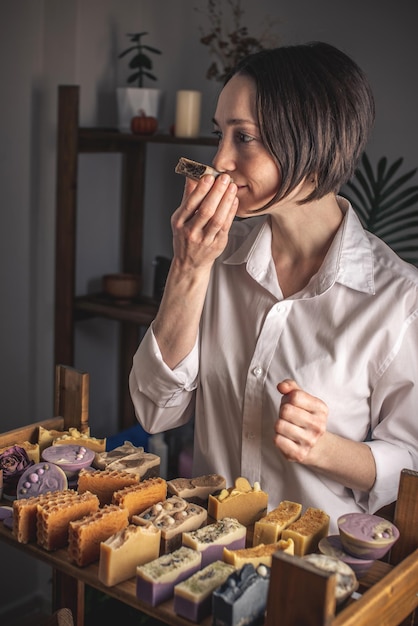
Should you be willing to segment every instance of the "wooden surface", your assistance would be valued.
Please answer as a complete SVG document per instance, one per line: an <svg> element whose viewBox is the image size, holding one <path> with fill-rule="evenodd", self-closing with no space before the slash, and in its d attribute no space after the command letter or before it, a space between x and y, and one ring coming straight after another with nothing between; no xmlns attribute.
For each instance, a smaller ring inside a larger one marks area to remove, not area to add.
<svg viewBox="0 0 418 626"><path fill-rule="evenodd" d="M98 580L98 563L81 568L71 563L66 549L61 549L54 552L49 552L34 544L19 544L10 530L0 523L0 539L28 555L38 559L48 564L61 574L59 583L60 587L59 591L63 594L62 601L71 608L72 597L70 592L75 582L79 589L85 584L95 588L147 614L151 615L172 626L191 626L191 622L176 615L173 610L173 601L171 600L162 604L158 607L152 607L136 598L136 587L134 578L113 587L106 587ZM75 626L83 626L82 615L76 615L73 607ZM211 618L202 621L202 625L207 626L211 625ZM66 587L69 581L71 583L70 587Z"/></svg>

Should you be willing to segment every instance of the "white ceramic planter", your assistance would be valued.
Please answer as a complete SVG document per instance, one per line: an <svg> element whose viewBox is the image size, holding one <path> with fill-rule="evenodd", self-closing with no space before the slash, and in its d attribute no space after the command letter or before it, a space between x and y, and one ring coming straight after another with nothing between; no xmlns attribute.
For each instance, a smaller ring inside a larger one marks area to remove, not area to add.
<svg viewBox="0 0 418 626"><path fill-rule="evenodd" d="M122 132L130 132L130 125L132 117L139 114L140 111L144 111L147 116L156 117L158 120L161 95L161 90L152 88L126 87L117 88L118 129Z"/></svg>

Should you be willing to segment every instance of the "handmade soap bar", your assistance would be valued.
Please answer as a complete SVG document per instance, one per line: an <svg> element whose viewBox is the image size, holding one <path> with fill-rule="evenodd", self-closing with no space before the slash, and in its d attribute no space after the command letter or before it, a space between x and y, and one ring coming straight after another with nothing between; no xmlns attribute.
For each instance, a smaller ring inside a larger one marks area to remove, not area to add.
<svg viewBox="0 0 418 626"><path fill-rule="evenodd" d="M68 542L68 529L70 521L79 519L98 510L99 506L99 500L94 494L88 493L72 495L69 491L65 492L55 492L63 494L58 498L52 498L47 502L42 501L37 506L37 543L47 550L54 550L65 547Z"/></svg>
<svg viewBox="0 0 418 626"><path fill-rule="evenodd" d="M189 577L200 569L201 565L201 553L186 547L182 547L169 554L162 555L158 558L143 565L137 567L137 598L153 606L155 606L167 600L172 597L175 585Z"/></svg>
<svg viewBox="0 0 418 626"><path fill-rule="evenodd" d="M100 556L100 542L105 540L115 533L127 527L128 523L128 511L115 505L110 504L80 519L70 521L68 535L69 541L68 552L70 560L76 563L78 566L83 567L98 560Z"/></svg>
<svg viewBox="0 0 418 626"><path fill-rule="evenodd" d="M58 466L52 463L48 463L44 461L29 467L24 471L20 478L17 486L16 495L17 499L28 498L55 491L62 491L68 488L68 481L65 472Z"/></svg>
<svg viewBox="0 0 418 626"><path fill-rule="evenodd" d="M98 575L99 580L106 586L113 586L135 576L136 572L137 566L147 563L154 560L159 557L160 543L160 532L152 523L145 526L139 526L131 524L124 529L116 533L104 541L100 543L100 557Z"/></svg>
<svg viewBox="0 0 418 626"><path fill-rule="evenodd" d="M208 497L225 488L226 486L226 481L224 477L218 474L210 474L192 478L177 478L167 481L167 488L168 494L179 496L190 502L193 502L202 506L207 506Z"/></svg>
<svg viewBox="0 0 418 626"><path fill-rule="evenodd" d="M267 601L270 578L270 568L262 565L256 568L251 564L246 564L240 569L230 574L228 578L221 586L214 590L212 599L213 619L212 626L253 626L264 623L264 617Z"/></svg>
<svg viewBox="0 0 418 626"><path fill-rule="evenodd" d="M268 498L268 494L262 490L259 484L256 482L252 488L247 479L241 477L236 479L235 486L227 489L223 489L218 495L209 495L208 500L208 516L216 520L226 517L231 517L236 518L239 522L245 526L249 526L253 524L267 513Z"/></svg>
<svg viewBox="0 0 418 626"><path fill-rule="evenodd" d="M41 495L27 498L18 499L13 502L13 533L19 543L28 543L36 540L37 536L37 508L39 504L57 502L61 503L66 500L69 496L77 497L78 494L72 490L67 490L63 491L49 492Z"/></svg>
<svg viewBox="0 0 418 626"><path fill-rule="evenodd" d="M47 462L57 464L67 475L67 477L72 477L82 468L90 466L94 458L94 452L86 447L79 445L61 445L59 446L48 446L42 453L42 459Z"/></svg>
<svg viewBox="0 0 418 626"><path fill-rule="evenodd" d="M131 442L125 442L124 444L110 451L96 454L93 464L96 469L109 469L134 473L139 475L141 480L145 480L152 477L158 477L160 473L160 456L151 453L145 452L143 447L135 447Z"/></svg>
<svg viewBox="0 0 418 626"><path fill-rule="evenodd" d="M352 568L342 561L336 558L329 556L315 553L304 556L303 559L313 565L318 569L328 573L332 573L336 575L336 582L335 595L337 604L344 602L358 587L358 581Z"/></svg>
<svg viewBox="0 0 418 626"><path fill-rule="evenodd" d="M151 506L161 501L166 499L167 491L167 485L165 480L161 478L151 478L140 482L138 485L128 486L115 492L112 497L112 503L128 509L129 517L130 521L133 515L137 515L141 513Z"/></svg>
<svg viewBox="0 0 418 626"><path fill-rule="evenodd" d="M158 503L147 509L142 513L132 517L132 522L136 524L145 524L152 522L161 532L161 554L165 554L173 551L181 546L183 532L195 530L206 524L207 516L207 510L198 505L189 503L185 500L177 496L173 496L163 501Z"/></svg>
<svg viewBox="0 0 418 626"><path fill-rule="evenodd" d="M302 556L306 554L317 550L319 541L328 534L330 517L322 510L311 507L309 507L301 517L282 532L282 539L286 540L290 538L294 540L294 553L298 556Z"/></svg>
<svg viewBox="0 0 418 626"><path fill-rule="evenodd" d="M107 469L101 470L81 469L78 475L78 484L77 488L79 493L83 493L89 491L97 495L100 502L100 507L111 503L114 492L122 489L127 486L136 485L139 483L139 475L127 472Z"/></svg>
<svg viewBox="0 0 418 626"><path fill-rule="evenodd" d="M234 570L234 567L221 561L215 561L182 582L176 585L174 589L174 612L178 615L197 623L206 618L212 611L212 592L223 583Z"/></svg>
<svg viewBox="0 0 418 626"><path fill-rule="evenodd" d="M294 522L300 517L302 510L302 504L289 501L282 501L279 505L265 516L255 522L253 538L253 546L264 544L275 543L280 539L282 531L288 526Z"/></svg>
<svg viewBox="0 0 418 626"><path fill-rule="evenodd" d="M294 544L292 539L280 540L278 542L266 545L262 544L252 547L235 550L223 549L223 560L237 568L242 568L245 564L250 563L255 567L261 564L271 567L272 557L273 554L278 551L282 551L294 555Z"/></svg>
<svg viewBox="0 0 418 626"><path fill-rule="evenodd" d="M25 451L30 462L32 460L34 464L39 463L40 459L40 448L38 443L32 443L28 441L24 441L17 444L19 448L23 448ZM0 455L4 453L6 450L10 449L10 446L6 446L0 449Z"/></svg>
<svg viewBox="0 0 418 626"><path fill-rule="evenodd" d="M222 560L224 547L231 549L240 549L245 547L246 537L246 527L233 518L226 518L197 530L183 533L182 544L202 553L202 568L210 563L217 560Z"/></svg>
<svg viewBox="0 0 418 626"><path fill-rule="evenodd" d="M82 433L75 428L69 428L68 433L63 433L58 436L53 438L52 445L78 445L83 446L92 450L95 452L104 452L106 448L106 438L95 438L90 435L90 431Z"/></svg>

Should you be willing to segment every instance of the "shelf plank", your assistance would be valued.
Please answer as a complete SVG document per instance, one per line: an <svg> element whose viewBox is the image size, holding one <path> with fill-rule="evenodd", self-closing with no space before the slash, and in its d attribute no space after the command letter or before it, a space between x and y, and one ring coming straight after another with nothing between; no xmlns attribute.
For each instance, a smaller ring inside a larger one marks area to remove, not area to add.
<svg viewBox="0 0 418 626"><path fill-rule="evenodd" d="M159 303L151 299L143 298L127 302L120 302L112 299L101 294L93 294L89 295L76 297L74 301L74 307L79 319L90 317L102 317L122 322L131 322L141 326L149 326L157 314Z"/></svg>
<svg viewBox="0 0 418 626"><path fill-rule="evenodd" d="M217 137L207 136L192 138L179 138L167 133L161 133L153 135L137 135L126 133L122 133L114 129L80 127L78 131L78 150L83 153L94 152L124 152L128 151L130 147L140 144L155 143L160 144L210 146L216 147L218 143Z"/></svg>

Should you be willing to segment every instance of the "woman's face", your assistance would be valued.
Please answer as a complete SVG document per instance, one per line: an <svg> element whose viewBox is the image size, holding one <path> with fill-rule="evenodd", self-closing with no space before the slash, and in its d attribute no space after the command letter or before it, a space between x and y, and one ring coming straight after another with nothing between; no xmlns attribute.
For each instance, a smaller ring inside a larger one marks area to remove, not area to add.
<svg viewBox="0 0 418 626"><path fill-rule="evenodd" d="M219 146L213 162L215 168L220 171L229 173L238 187L239 208L237 215L241 217L248 216L268 203L275 195L279 187L281 178L279 170L261 140L256 111L256 86L252 78L237 74L224 87L219 97L214 120L214 131L219 137Z"/></svg>

